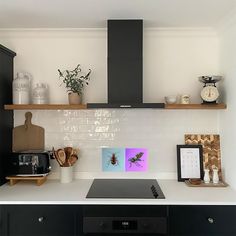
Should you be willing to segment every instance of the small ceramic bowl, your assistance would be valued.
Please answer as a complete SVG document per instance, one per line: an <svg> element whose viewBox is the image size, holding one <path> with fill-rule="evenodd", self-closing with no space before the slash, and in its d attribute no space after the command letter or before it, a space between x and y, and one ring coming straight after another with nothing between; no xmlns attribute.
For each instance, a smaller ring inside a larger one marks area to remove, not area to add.
<svg viewBox="0 0 236 236"><path fill-rule="evenodd" d="M165 96L165 102L168 104L174 104L178 101L177 100L176 96Z"/></svg>

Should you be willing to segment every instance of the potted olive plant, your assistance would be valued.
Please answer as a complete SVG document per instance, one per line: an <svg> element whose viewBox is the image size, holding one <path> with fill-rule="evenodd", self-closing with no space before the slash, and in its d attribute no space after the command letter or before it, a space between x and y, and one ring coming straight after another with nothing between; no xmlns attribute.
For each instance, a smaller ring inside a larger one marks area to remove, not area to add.
<svg viewBox="0 0 236 236"><path fill-rule="evenodd" d="M80 65L81 64L78 64L75 69L70 71L68 70L63 71L63 72L59 69L58 68L59 76L59 77L65 85L66 88L68 92L69 104L80 104L82 100L82 96L84 87L86 85L88 85L88 81L90 80L91 69L89 69L88 73L83 73L81 68Z"/></svg>

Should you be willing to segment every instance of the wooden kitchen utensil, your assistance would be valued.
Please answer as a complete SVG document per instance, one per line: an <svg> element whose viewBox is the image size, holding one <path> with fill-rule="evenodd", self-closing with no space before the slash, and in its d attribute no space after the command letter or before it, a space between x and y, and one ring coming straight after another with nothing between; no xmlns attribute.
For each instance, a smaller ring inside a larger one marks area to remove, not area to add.
<svg viewBox="0 0 236 236"><path fill-rule="evenodd" d="M60 166L61 167L69 167L74 165L78 159L78 157L77 153L79 149L75 149L71 147L66 147L62 149L62 148L55 150L54 147L52 149L53 155L56 160Z"/></svg>
<svg viewBox="0 0 236 236"><path fill-rule="evenodd" d="M36 125L32 124L31 120L32 118L32 113L30 112L26 112L25 115L26 120L24 125L18 126L13 129L13 143L12 148L13 152L17 152L31 150L44 150L44 128L41 127Z"/></svg>
<svg viewBox="0 0 236 236"><path fill-rule="evenodd" d="M215 187L213 188L218 187L227 187L228 185L226 182L222 181L221 181L217 184L211 183L213 182L208 183L204 183L202 180L200 184L195 184L190 181L191 180L186 180L185 183L187 186L192 187Z"/></svg>
<svg viewBox="0 0 236 236"><path fill-rule="evenodd" d="M53 156L56 160L61 167L63 164L59 158L57 154L57 151L55 151L54 147L52 148Z"/></svg>
<svg viewBox="0 0 236 236"><path fill-rule="evenodd" d="M57 153L57 157L59 162L62 163L63 166L66 162L66 155L64 150L63 149L59 149L55 152Z"/></svg>
<svg viewBox="0 0 236 236"><path fill-rule="evenodd" d="M78 159L78 156L76 154L72 154L68 159L69 165L72 166L75 164Z"/></svg>
<svg viewBox="0 0 236 236"><path fill-rule="evenodd" d="M71 147L65 147L64 150L65 153L67 158L68 159L71 155L73 151L73 148Z"/></svg>

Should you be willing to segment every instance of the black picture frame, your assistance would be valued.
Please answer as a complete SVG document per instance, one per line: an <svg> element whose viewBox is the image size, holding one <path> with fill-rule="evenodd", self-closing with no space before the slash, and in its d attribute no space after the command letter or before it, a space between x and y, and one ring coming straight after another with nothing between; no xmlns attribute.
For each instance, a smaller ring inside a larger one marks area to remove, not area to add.
<svg viewBox="0 0 236 236"><path fill-rule="evenodd" d="M183 182L191 178L196 178L203 179L203 150L202 145L177 145L177 170L178 180L179 182ZM193 163L191 166L192 170L193 168L194 173L187 173L185 165L190 164L188 163ZM186 152L188 156L182 154ZM186 159L187 157L187 161L186 163Z"/></svg>

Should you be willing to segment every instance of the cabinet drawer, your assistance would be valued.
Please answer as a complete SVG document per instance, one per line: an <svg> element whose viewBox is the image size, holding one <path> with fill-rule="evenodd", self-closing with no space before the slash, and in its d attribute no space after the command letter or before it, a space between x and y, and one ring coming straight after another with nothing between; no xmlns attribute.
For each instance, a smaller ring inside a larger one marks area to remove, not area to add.
<svg viewBox="0 0 236 236"><path fill-rule="evenodd" d="M170 206L169 210L170 216L170 231L171 235L182 235L180 236L186 235L190 236L191 235L198 236L196 235L207 236L231 236L236 235L236 206Z"/></svg>
<svg viewBox="0 0 236 236"><path fill-rule="evenodd" d="M7 221L7 227L6 231L8 236L63 236L61 235L71 236L76 234L76 214L74 209L70 206L24 206L8 206L5 211L6 211Z"/></svg>

